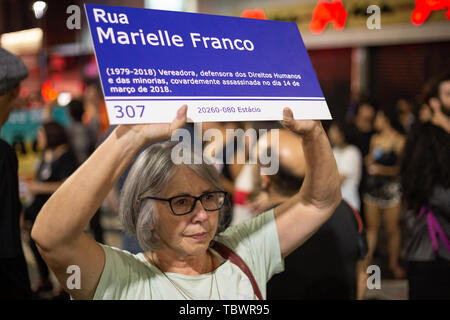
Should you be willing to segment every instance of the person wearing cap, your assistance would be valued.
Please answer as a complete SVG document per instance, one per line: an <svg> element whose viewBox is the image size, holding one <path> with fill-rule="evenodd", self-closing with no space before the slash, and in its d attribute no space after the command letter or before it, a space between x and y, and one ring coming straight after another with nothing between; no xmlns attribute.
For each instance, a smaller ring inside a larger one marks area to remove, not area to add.
<svg viewBox="0 0 450 320"><path fill-rule="evenodd" d="M19 197L18 182L18 161L15 153L11 146L0 138L0 299L27 299L31 298L31 292L28 272L21 241L19 221L22 208ZM1 48L0 49L0 129L7 120L12 109L14 100L18 97L20 89L20 82L28 76L28 70L20 58Z"/></svg>

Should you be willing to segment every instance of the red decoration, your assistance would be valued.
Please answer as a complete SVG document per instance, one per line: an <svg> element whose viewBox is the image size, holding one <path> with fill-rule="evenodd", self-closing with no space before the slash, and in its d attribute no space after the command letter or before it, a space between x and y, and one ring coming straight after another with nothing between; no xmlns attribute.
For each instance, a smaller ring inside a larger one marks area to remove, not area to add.
<svg viewBox="0 0 450 320"><path fill-rule="evenodd" d="M42 96L46 102L55 100L58 96L58 91L51 86L53 85L49 82L51 81L46 81L43 85L41 91Z"/></svg>
<svg viewBox="0 0 450 320"><path fill-rule="evenodd" d="M310 29L312 33L319 34L323 32L326 27L327 23L333 22L334 29L341 30L344 28L347 17L347 12L344 7L342 1L338 0L334 0L331 2L320 0L317 4L313 11L313 16L310 25Z"/></svg>
<svg viewBox="0 0 450 320"><path fill-rule="evenodd" d="M235 191L233 194L233 204L238 205L245 205L247 202L249 196L249 192L242 190L235 190Z"/></svg>
<svg viewBox="0 0 450 320"><path fill-rule="evenodd" d="M243 11L241 16L245 18L261 19L265 20L267 19L265 13L262 9L255 9L253 10L247 9Z"/></svg>
<svg viewBox="0 0 450 320"><path fill-rule="evenodd" d="M416 0L416 6L411 15L411 20L414 25L420 25L424 23L428 18L431 12L441 10L448 9L446 13L446 18L450 21L450 0Z"/></svg>
<svg viewBox="0 0 450 320"><path fill-rule="evenodd" d="M63 71L65 68L67 64L65 58L62 56L57 55L53 55L50 57L49 66L52 71Z"/></svg>

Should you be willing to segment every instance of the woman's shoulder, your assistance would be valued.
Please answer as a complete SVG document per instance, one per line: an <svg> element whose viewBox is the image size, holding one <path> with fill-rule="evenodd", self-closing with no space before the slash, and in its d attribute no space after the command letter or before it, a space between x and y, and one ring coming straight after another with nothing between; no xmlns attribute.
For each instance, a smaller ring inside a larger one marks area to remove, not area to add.
<svg viewBox="0 0 450 320"><path fill-rule="evenodd" d="M347 145L347 146L345 150L346 154L353 156L356 156L361 157L361 152L357 146L351 144Z"/></svg>
<svg viewBox="0 0 450 320"><path fill-rule="evenodd" d="M146 259L142 253L134 254L122 249L108 245L100 244L104 251L107 263L112 263L117 268L147 268L146 263Z"/></svg>
<svg viewBox="0 0 450 320"><path fill-rule="evenodd" d="M379 133L374 133L371 137L370 139L370 143L371 147L376 147L383 143L382 138Z"/></svg>
<svg viewBox="0 0 450 320"><path fill-rule="evenodd" d="M256 280L260 288L264 290L267 282L273 275L284 270L284 261L281 254L278 235L275 218L274 209L270 209L253 218L234 226L230 227L214 239L225 245L241 258L249 268Z"/></svg>
<svg viewBox="0 0 450 320"><path fill-rule="evenodd" d="M272 228L275 223L274 209L270 209L253 218L233 226L228 227L226 230L218 234L215 238L215 240L224 244L232 249L236 249L238 250L249 245L254 247L259 240L261 236L264 237L263 234Z"/></svg>
<svg viewBox="0 0 450 320"><path fill-rule="evenodd" d="M399 154L401 153L404 147L405 141L406 143L406 138L404 134L401 133L396 131L394 135L393 147L393 151Z"/></svg>
<svg viewBox="0 0 450 320"><path fill-rule="evenodd" d="M105 265L97 287L94 299L147 299L151 298L150 286L148 285L150 278L154 276L151 268L147 265L142 253L134 254L118 248L102 244L100 244L105 253Z"/></svg>

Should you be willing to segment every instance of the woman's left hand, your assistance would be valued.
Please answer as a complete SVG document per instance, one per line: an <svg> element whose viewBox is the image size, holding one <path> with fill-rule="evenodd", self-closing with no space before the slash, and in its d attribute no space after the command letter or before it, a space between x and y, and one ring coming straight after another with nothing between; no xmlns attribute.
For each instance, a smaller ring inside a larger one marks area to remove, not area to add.
<svg viewBox="0 0 450 320"><path fill-rule="evenodd" d="M321 124L320 120L295 120L293 117L293 111L289 108L283 108L283 117L282 124L290 130L302 136L307 136L312 133L313 133L316 128L320 128Z"/></svg>
<svg viewBox="0 0 450 320"><path fill-rule="evenodd" d="M293 196L275 209L275 214L282 256L285 257L301 245L329 219L341 201L340 178L329 140L319 120L294 120L292 111L286 107L283 111L283 125L295 133L301 136L304 160L299 158L299 162L305 162L304 180L298 193Z"/></svg>

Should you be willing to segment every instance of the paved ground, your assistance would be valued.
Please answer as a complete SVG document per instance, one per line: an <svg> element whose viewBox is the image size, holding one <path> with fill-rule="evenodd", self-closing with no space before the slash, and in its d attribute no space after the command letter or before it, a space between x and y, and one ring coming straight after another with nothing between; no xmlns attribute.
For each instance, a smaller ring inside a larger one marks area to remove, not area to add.
<svg viewBox="0 0 450 320"><path fill-rule="evenodd" d="M381 289L379 290L373 289L375 290L368 290L366 294L366 299L387 300L408 300L408 285L407 280L381 280Z"/></svg>

